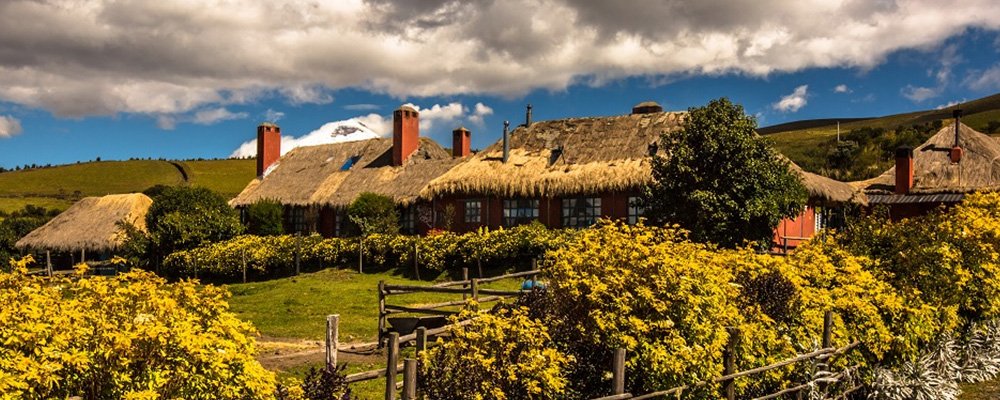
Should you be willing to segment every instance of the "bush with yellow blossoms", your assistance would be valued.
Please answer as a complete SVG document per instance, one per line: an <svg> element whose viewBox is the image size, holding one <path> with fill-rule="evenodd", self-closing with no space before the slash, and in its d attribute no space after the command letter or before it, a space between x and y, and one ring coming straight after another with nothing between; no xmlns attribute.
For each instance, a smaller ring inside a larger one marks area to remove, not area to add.
<svg viewBox="0 0 1000 400"><path fill-rule="evenodd" d="M275 377L255 360L254 328L231 313L225 300L229 294L223 289L185 281L169 284L152 273L135 271L112 277L86 277L79 275L62 278L28 277L25 267L30 259L15 263L14 272L0 274L0 399L79 397L86 399L173 399L177 398L248 399L274 399Z"/></svg>

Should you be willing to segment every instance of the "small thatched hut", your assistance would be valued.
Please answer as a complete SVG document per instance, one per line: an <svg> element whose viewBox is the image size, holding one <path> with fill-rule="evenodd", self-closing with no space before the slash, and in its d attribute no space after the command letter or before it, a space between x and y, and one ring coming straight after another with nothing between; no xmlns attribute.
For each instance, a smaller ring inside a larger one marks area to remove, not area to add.
<svg viewBox="0 0 1000 400"><path fill-rule="evenodd" d="M496 143L433 180L422 193L423 199L433 199L439 204L453 204L459 216L465 217L455 223L460 230L470 230L480 226L502 226L537 220L551 227L585 227L601 216L634 221L643 215L643 210L636 204L643 187L652 181L652 156L667 150L659 147L660 134L680 131L686 112L665 112L657 103L645 102L634 107L632 114L606 117L575 118L527 123L513 130L504 141ZM793 164L793 169L799 173L811 194L810 207L802 217L784 224L783 236L810 236L816 227L815 208L863 201L857 190L847 184L803 171Z"/></svg>
<svg viewBox="0 0 1000 400"><path fill-rule="evenodd" d="M469 151L468 130L456 130L455 149L451 154L431 139L419 137L418 112L409 107L401 107L394 115L394 138L381 138L295 148L268 165L261 166L262 175L253 180L230 204L238 209L263 199L276 200L285 206L285 231L290 232L318 232L326 236L339 236L345 226L344 209L363 192L372 192L388 196L399 204L404 216L403 231L417 232L426 230L429 226L419 227L412 205L428 183L461 161L461 156ZM280 150L267 140L280 141L280 136L259 135L258 148ZM263 128L275 129L271 123Z"/></svg>
<svg viewBox="0 0 1000 400"><path fill-rule="evenodd" d="M146 228L145 218L153 200L141 193L109 195L101 197L88 197L79 201L44 225L31 232L16 243L16 247L23 250L69 252L78 253L84 250L90 259L99 259L112 253L121 246L125 238L119 222L129 223L141 230Z"/></svg>
<svg viewBox="0 0 1000 400"><path fill-rule="evenodd" d="M967 193L1000 190L1000 142L961 123L959 119L960 112L956 112L955 125L945 126L924 143L914 149L902 148L896 150L896 166L877 177L851 184L864 191L871 205L884 205L889 207L890 217L896 219L921 215L941 205L947 206L960 202Z"/></svg>

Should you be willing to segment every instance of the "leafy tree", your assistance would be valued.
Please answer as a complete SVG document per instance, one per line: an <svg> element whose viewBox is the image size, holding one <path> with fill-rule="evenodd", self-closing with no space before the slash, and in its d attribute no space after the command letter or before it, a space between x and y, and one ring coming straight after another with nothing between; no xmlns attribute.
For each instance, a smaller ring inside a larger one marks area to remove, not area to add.
<svg viewBox="0 0 1000 400"><path fill-rule="evenodd" d="M347 211L349 219L357 226L363 236L367 236L373 234L394 234L399 232L399 216L396 210L396 204L392 199L386 196L369 192L363 192L348 207Z"/></svg>
<svg viewBox="0 0 1000 400"><path fill-rule="evenodd" d="M283 234L282 216L283 210L282 204L275 200L267 199L262 199L246 207L246 225L248 233L261 236L273 236Z"/></svg>
<svg viewBox="0 0 1000 400"><path fill-rule="evenodd" d="M728 247L741 246L746 240L764 247L770 243L774 228L782 218L794 216L801 212L808 193L797 174L790 170L788 161L780 157L765 139L755 134L756 122L753 117L746 115L742 107L722 98L703 106L690 109L681 132L662 135L662 146L668 152L665 156L653 158L653 183L647 188L646 199L651 220L663 224L678 224L691 232L692 239Z"/></svg>
<svg viewBox="0 0 1000 400"><path fill-rule="evenodd" d="M986 133L990 134L994 134L1000 132L1000 121L996 120L992 120L987 123L986 129Z"/></svg>
<svg viewBox="0 0 1000 400"><path fill-rule="evenodd" d="M42 207L31 205L27 205L20 210L15 211L0 219L0 266L6 266L8 260L20 253L14 246L16 242L32 231L43 225L58 214L58 210L48 210Z"/></svg>
<svg viewBox="0 0 1000 400"><path fill-rule="evenodd" d="M145 256L146 261L159 260L175 251L194 248L207 243L229 239L241 233L243 229L237 212L227 204L226 200L218 194L207 189L177 186L164 189L155 197L146 218L148 234ZM141 240L133 236L129 241Z"/></svg>

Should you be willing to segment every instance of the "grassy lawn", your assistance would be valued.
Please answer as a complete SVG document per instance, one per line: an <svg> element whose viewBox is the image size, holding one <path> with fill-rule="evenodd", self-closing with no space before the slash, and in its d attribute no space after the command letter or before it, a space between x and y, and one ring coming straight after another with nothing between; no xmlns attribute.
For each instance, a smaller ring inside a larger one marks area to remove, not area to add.
<svg viewBox="0 0 1000 400"><path fill-rule="evenodd" d="M960 400L991 400L1000 398L1000 379L991 381L974 384L962 384L961 387L962 393L959 397Z"/></svg>
<svg viewBox="0 0 1000 400"><path fill-rule="evenodd" d="M72 201L49 197L0 197L0 211L9 212L20 210L26 205L31 205L40 206L49 209L56 209L62 211L72 205Z"/></svg>
<svg viewBox="0 0 1000 400"><path fill-rule="evenodd" d="M387 273L370 273L360 274L351 270L331 268L314 273L262 282L227 285L233 296L229 302L231 307L241 318L251 321L262 334L273 337L321 340L325 338L325 319L327 314L340 314L340 342L345 343L374 341L377 335L378 302L377 285L380 280L395 284L410 284L429 285L430 283ZM423 293L414 293L389 297L389 304L408 305L425 304L462 299L459 294ZM516 288L521 281L509 280L491 283L482 287L509 289Z"/></svg>
<svg viewBox="0 0 1000 400"><path fill-rule="evenodd" d="M156 184L176 185L182 182L181 175L174 166L167 162L139 160L140 161L114 161L82 163L49 168L0 173L0 196L52 196L60 194L72 195L76 190L85 196L96 196L117 193L126 193L142 191Z"/></svg>
<svg viewBox="0 0 1000 400"><path fill-rule="evenodd" d="M185 161L180 163L188 174L190 183L195 186L205 187L223 195L228 198L232 198L239 194L250 181L255 178L256 170L256 162L253 158L246 160L220 160L198 161Z"/></svg>

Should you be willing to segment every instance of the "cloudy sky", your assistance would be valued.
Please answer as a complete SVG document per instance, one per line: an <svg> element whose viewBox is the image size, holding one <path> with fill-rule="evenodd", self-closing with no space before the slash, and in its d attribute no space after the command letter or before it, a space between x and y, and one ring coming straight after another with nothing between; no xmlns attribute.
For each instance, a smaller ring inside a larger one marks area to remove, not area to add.
<svg viewBox="0 0 1000 400"><path fill-rule="evenodd" d="M457 1L316 0L312 1L245 0L5 0L0 2L0 166L72 162L90 159L227 157L253 137L257 123L276 120L284 133L306 143L347 121L362 124L376 134L389 133L388 115L402 103L421 109L423 133L447 144L450 130L463 124L473 131L473 147L484 147L499 137L503 120L522 121L525 103L533 103L536 119L622 114L638 101L654 100L675 111L725 96L740 103L764 125L809 118L871 116L931 108L1000 92L1000 3L995 0L938 1L632 0L627 2L551 0Z"/></svg>

